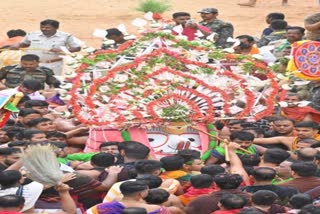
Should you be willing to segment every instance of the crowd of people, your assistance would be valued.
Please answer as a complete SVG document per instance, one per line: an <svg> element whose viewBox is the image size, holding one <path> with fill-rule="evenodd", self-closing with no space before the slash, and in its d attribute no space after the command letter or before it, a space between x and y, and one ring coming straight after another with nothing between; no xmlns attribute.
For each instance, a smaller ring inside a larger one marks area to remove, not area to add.
<svg viewBox="0 0 320 214"><path fill-rule="evenodd" d="M9 30L7 39L0 42L1 50L15 50L28 47L27 53L22 56L19 64L11 64L0 69L0 97L5 98L23 95L16 106L10 106L2 99L2 116L10 109L10 117L0 129L0 214L37 213L49 213L128 214L211 214L262 214L292 213L311 214L320 213L320 136L319 132L320 114L319 81L312 81L301 90L294 88L289 91L284 90L282 101L280 97L275 102L285 101L286 106L276 108L273 114L258 121L233 119L215 121L214 130L219 139L206 159L198 150L182 149L175 154L159 158L155 156L150 148L140 142L111 139L107 142L94 142L100 147L92 152L84 152L85 144L93 139L88 125L80 123L74 116L67 101L59 99L56 94L59 90L63 73L63 59L60 52L77 52L81 50L81 44L73 35L59 31L59 21L49 19L40 22L40 31L27 33L22 30ZM175 12L172 17L173 23L165 27L175 35L184 36L187 40L204 39L213 34L212 41L218 49L232 48L235 53L245 55L260 55L260 59L266 63L281 63L276 72L284 72L290 57L292 46L305 40L320 41L320 13L306 17L304 26L293 26L285 20L285 14L274 12L266 16L267 28L263 30L259 39L249 35L239 35L235 37L239 43L230 42L229 38L234 36L234 26L230 23L218 19L218 10L214 8L205 8L198 11L203 21L196 23L187 12ZM51 146L64 177L56 186L48 186L30 179L20 155L28 148L38 144ZM117 28L108 28L106 38L115 42L111 45L103 43L101 49L113 49L126 42L125 35ZM300 106L301 101L309 101L308 106ZM99 131L107 135L110 128ZM179 32L177 25L183 30Z"/></svg>

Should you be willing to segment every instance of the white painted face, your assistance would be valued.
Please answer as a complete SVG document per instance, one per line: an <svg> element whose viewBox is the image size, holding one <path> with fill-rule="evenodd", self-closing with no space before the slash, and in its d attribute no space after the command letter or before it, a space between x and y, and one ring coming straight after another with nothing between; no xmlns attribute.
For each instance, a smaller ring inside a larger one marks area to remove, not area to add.
<svg viewBox="0 0 320 214"><path fill-rule="evenodd" d="M180 150L187 149L192 149L201 151L201 146L200 137L198 131L191 129L188 128L185 133L180 134L178 135L169 133L164 131L164 129L160 128L155 128L147 130L147 134L149 141L151 149L155 152L156 155L160 157L175 154Z"/></svg>

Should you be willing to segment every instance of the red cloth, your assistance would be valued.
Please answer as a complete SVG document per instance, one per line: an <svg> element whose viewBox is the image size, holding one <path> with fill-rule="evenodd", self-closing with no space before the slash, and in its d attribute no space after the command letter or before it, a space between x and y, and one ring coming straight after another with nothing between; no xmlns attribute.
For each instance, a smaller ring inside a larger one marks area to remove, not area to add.
<svg viewBox="0 0 320 214"><path fill-rule="evenodd" d="M23 214L21 212L15 211L8 211L2 210L1 212L0 210L0 214Z"/></svg>
<svg viewBox="0 0 320 214"><path fill-rule="evenodd" d="M197 29L186 27L184 27L182 33L182 35L187 36L189 41L191 41L195 39L196 37L196 35L195 35L197 31ZM200 25L198 25L198 29L205 32L209 33L211 32L210 29L204 26ZM178 34L174 31L172 31L174 35L176 35Z"/></svg>
<svg viewBox="0 0 320 214"><path fill-rule="evenodd" d="M186 193L183 195L186 197L196 197L202 195L212 193L210 192L216 191L216 188L211 188L213 187L208 188L196 189L198 188L190 187Z"/></svg>
<svg viewBox="0 0 320 214"><path fill-rule="evenodd" d="M216 189L211 188L213 187L208 188L196 189L198 188L190 187L185 194L178 196L180 200L185 206L187 205L193 200L198 197L202 195L206 195L212 192L216 191Z"/></svg>
<svg viewBox="0 0 320 214"><path fill-rule="evenodd" d="M214 212L210 213L213 214L236 214L240 212L242 210L240 209L234 209L232 210L218 210Z"/></svg>
<svg viewBox="0 0 320 214"><path fill-rule="evenodd" d="M311 116L313 121L319 123L320 123L320 112L316 110L309 106L304 106L306 107L290 107L282 108L282 112L284 115L285 116L296 121L302 121L309 113Z"/></svg>

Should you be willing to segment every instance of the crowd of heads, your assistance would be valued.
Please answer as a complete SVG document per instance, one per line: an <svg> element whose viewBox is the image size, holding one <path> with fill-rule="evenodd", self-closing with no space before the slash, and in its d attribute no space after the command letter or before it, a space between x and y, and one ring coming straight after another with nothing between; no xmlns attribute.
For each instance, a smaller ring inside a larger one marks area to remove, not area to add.
<svg viewBox="0 0 320 214"><path fill-rule="evenodd" d="M236 119L220 120L214 123L214 132L219 138L212 137L215 146L208 146L207 156L195 149L181 149L174 154L158 157L149 146L137 141L113 139L112 131L119 131L113 129L101 127L101 135L110 136L110 141L96 141L98 151L88 152L84 150L93 128L81 123L72 116L64 118L60 112L72 112L68 105L56 107L46 100L34 98L35 94L46 88L45 82L53 88L60 86L60 81L54 78L52 70L43 69L50 80L40 81L33 78L20 79L17 87L0 92L15 90L22 93L22 97L16 106L19 111L13 111L10 118L0 130L0 213L7 211L14 213L26 213L58 206L64 212L70 214L86 210L90 213L109 213L105 210L114 209L116 214L138 214L151 213L162 214L171 213L175 214L210 213L220 214L227 213L257 214L262 213L319 213L320 183L320 156L319 113L311 98L302 96L294 91L288 91L283 101L287 102L288 106L284 108L279 107L269 116L257 121ZM218 19L218 10L214 8L204 8L198 12L203 21L196 23L188 12L177 12L172 14L173 26L181 25L189 41L195 39L195 33L199 30L206 36L214 32L218 33L214 40L217 48L232 47L235 53L246 55L256 54L260 47L275 45L272 62L276 63L283 57L289 57L292 44L305 40L306 29L310 32L309 22L305 22L306 28L299 26L292 26L286 21L284 13L271 13L266 16L267 28L263 30L261 39L246 34L235 36L240 45L234 46L227 41L228 37L233 37L234 29L233 24ZM21 155L34 145L49 145L56 157L61 170L67 178L55 186L46 186L29 178L27 169L22 166ZM19 69L27 73L36 72L43 60L37 54L26 54L21 57ZM41 36L51 38L58 33L60 22L48 18L40 23ZM106 39L113 40L117 45L126 42L124 33L115 28L108 28L106 32ZM18 29L7 31L8 39L27 36L25 31ZM308 98L312 105L305 108L296 104ZM295 108L294 114L288 114L285 108ZM270 58L263 58L264 62L269 63ZM296 114L302 114L302 118L297 119ZM11 72L11 68L0 72ZM1 78L7 81L8 77Z"/></svg>

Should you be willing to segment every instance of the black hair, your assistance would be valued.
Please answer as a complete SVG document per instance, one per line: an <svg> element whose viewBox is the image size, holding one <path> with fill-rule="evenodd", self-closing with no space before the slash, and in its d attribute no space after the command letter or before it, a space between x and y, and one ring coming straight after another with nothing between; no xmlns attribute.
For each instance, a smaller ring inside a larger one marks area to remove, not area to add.
<svg viewBox="0 0 320 214"><path fill-rule="evenodd" d="M141 192L148 189L148 185L143 182L139 181L125 181L120 185L120 189L121 193L125 196L130 195L132 195L136 193Z"/></svg>
<svg viewBox="0 0 320 214"><path fill-rule="evenodd" d="M219 121L215 121L214 125L217 130L222 130L224 128L225 124L221 121L217 120Z"/></svg>
<svg viewBox="0 0 320 214"><path fill-rule="evenodd" d="M287 31L292 30L296 30L300 31L301 34L304 34L305 32L305 28L298 26L291 26L287 28Z"/></svg>
<svg viewBox="0 0 320 214"><path fill-rule="evenodd" d="M289 202L292 208L296 209L300 209L306 205L311 204L312 204L313 201L311 197L307 194L299 193L294 195L290 198Z"/></svg>
<svg viewBox="0 0 320 214"><path fill-rule="evenodd" d="M31 99L28 95L24 95L20 100L18 103L18 105L23 104L27 101L31 100Z"/></svg>
<svg viewBox="0 0 320 214"><path fill-rule="evenodd" d="M7 35L10 39L11 38L19 36L25 36L26 34L26 32L24 30L20 29L14 29L16 30L11 30L7 31Z"/></svg>
<svg viewBox="0 0 320 214"><path fill-rule="evenodd" d="M34 127L38 125L40 123L51 121L52 121L52 120L48 118L40 117L41 118L36 118L31 120L26 123L27 126L30 127Z"/></svg>
<svg viewBox="0 0 320 214"><path fill-rule="evenodd" d="M225 172L225 168L221 167L223 166L217 165L206 165L200 169L201 174L207 174L213 177L217 175Z"/></svg>
<svg viewBox="0 0 320 214"><path fill-rule="evenodd" d="M20 62L21 61L35 61L39 62L40 58L40 57L34 54L28 54L21 56Z"/></svg>
<svg viewBox="0 0 320 214"><path fill-rule="evenodd" d="M259 156L252 154L238 154L239 157L243 165L243 166L247 166L249 167L254 166L258 166L260 162L261 161Z"/></svg>
<svg viewBox="0 0 320 214"><path fill-rule="evenodd" d="M290 157L290 153L282 149L276 148L272 148L274 149L267 149L263 155L263 158L264 162L270 163L279 164L286 160Z"/></svg>
<svg viewBox="0 0 320 214"><path fill-rule="evenodd" d="M261 211L254 207L247 207L249 208L245 208L240 211L239 214L263 214Z"/></svg>
<svg viewBox="0 0 320 214"><path fill-rule="evenodd" d="M212 185L214 181L212 177L212 176L205 174L198 174L200 175L195 175L190 178L190 182L194 188L200 189L203 188L208 188Z"/></svg>
<svg viewBox="0 0 320 214"><path fill-rule="evenodd" d="M243 181L242 177L238 174L234 174L223 173L219 174L214 177L214 181L219 188L222 189L234 189L238 188Z"/></svg>
<svg viewBox="0 0 320 214"><path fill-rule="evenodd" d="M300 94L295 92L288 92L286 95L286 97L292 97L293 96L298 97L299 100L302 100L303 98L304 97Z"/></svg>
<svg viewBox="0 0 320 214"><path fill-rule="evenodd" d="M25 80L21 83L22 87L26 88L30 90L34 91L34 92L39 90L42 89L42 85L40 81L39 80L31 79L27 79L29 80Z"/></svg>
<svg viewBox="0 0 320 214"><path fill-rule="evenodd" d="M278 195L275 193L271 191L267 190L259 190L253 194L251 199L254 204L256 205L269 206L273 204L278 198Z"/></svg>
<svg viewBox="0 0 320 214"><path fill-rule="evenodd" d="M26 101L24 106L26 107L24 108L29 108L41 106L44 107L48 107L49 105L49 103L43 100L28 100L30 101Z"/></svg>
<svg viewBox="0 0 320 214"><path fill-rule="evenodd" d="M184 150L179 150L177 154L177 155L181 156L184 160L184 163L189 163L194 161L192 160L199 159L200 159L201 153L199 151L195 150L187 149L182 149Z"/></svg>
<svg viewBox="0 0 320 214"><path fill-rule="evenodd" d="M221 203L221 204L226 210L237 209L243 208L247 203L247 199L242 196L234 194L232 194L226 193L228 194L223 194L219 202Z"/></svg>
<svg viewBox="0 0 320 214"><path fill-rule="evenodd" d="M63 149L69 145L63 142L55 142L49 141L48 144L49 144L60 149Z"/></svg>
<svg viewBox="0 0 320 214"><path fill-rule="evenodd" d="M139 207L127 207L121 211L121 214L147 214L147 210L145 208Z"/></svg>
<svg viewBox="0 0 320 214"><path fill-rule="evenodd" d="M162 157L160 160L162 164L162 167L167 171L171 171L178 170L182 168L184 164L184 160L181 156L175 155L172 156Z"/></svg>
<svg viewBox="0 0 320 214"><path fill-rule="evenodd" d="M25 202L25 201L24 197L18 195L12 194L8 195L0 196L0 208L18 208L23 206Z"/></svg>
<svg viewBox="0 0 320 214"><path fill-rule="evenodd" d="M21 109L19 112L18 116L24 117L30 114L37 114L41 115L42 114L38 111L30 108L23 108L25 109Z"/></svg>
<svg viewBox="0 0 320 214"><path fill-rule="evenodd" d="M110 142L105 142L101 144L100 143L99 149L104 148L102 147L115 146L113 145L117 146L121 143L120 142L112 141Z"/></svg>
<svg viewBox="0 0 320 214"><path fill-rule="evenodd" d="M269 13L267 16L267 17L272 19L273 20L284 20L285 18L285 14L276 12L272 13Z"/></svg>
<svg viewBox="0 0 320 214"><path fill-rule="evenodd" d="M136 179L136 181L140 181L148 185L149 189L157 188L161 186L162 182L162 179L159 177L154 175L148 174L146 175L138 176Z"/></svg>
<svg viewBox="0 0 320 214"><path fill-rule="evenodd" d="M99 167L103 167L106 168L111 166L114 165L115 161L115 157L111 154L110 153L106 153L102 152L104 153L98 153L92 156L91 161L91 163Z"/></svg>
<svg viewBox="0 0 320 214"><path fill-rule="evenodd" d="M228 125L234 125L239 124L241 125L246 122L243 120L239 120L233 119L235 120L230 120L228 123Z"/></svg>
<svg viewBox="0 0 320 214"><path fill-rule="evenodd" d="M23 134L24 139L25 139L32 140L30 139L34 136L32 135L39 134L45 133L43 131L35 129L26 129Z"/></svg>
<svg viewBox="0 0 320 214"><path fill-rule="evenodd" d="M307 177L314 176L317 170L317 165L315 163L311 162L297 161L298 162L294 162L291 166L291 169L297 174L302 177Z"/></svg>
<svg viewBox="0 0 320 214"><path fill-rule="evenodd" d="M280 121L289 121L293 123L291 124L295 124L295 121L290 118L284 117L277 117L275 118L274 118L273 122Z"/></svg>
<svg viewBox="0 0 320 214"><path fill-rule="evenodd" d="M264 167L258 167L260 168L255 168L253 171L252 175L254 176L255 180L260 181L269 181L273 180L276 176L277 174L276 170L272 169L274 168Z"/></svg>
<svg viewBox="0 0 320 214"><path fill-rule="evenodd" d="M166 190L162 189L153 189L149 190L148 196L145 198L143 199L149 204L153 204L160 205L167 201L170 195Z"/></svg>
<svg viewBox="0 0 320 214"><path fill-rule="evenodd" d="M190 13L184 12L177 12L172 14L173 19L183 16L190 16Z"/></svg>
<svg viewBox="0 0 320 214"><path fill-rule="evenodd" d="M9 118L6 122L5 125L6 126L14 126L15 125L15 121L14 120Z"/></svg>
<svg viewBox="0 0 320 214"><path fill-rule="evenodd" d="M297 159L301 161L314 161L317 154L318 153L319 153L317 149L311 148L303 148L297 151Z"/></svg>
<svg viewBox="0 0 320 214"><path fill-rule="evenodd" d="M243 166L244 170L246 171L248 175L252 175L253 173L254 167L252 166Z"/></svg>
<svg viewBox="0 0 320 214"><path fill-rule="evenodd" d="M270 26L273 30L285 30L287 28L288 24L286 21L277 19L276 20L272 20Z"/></svg>
<svg viewBox="0 0 320 214"><path fill-rule="evenodd" d="M304 121L300 122L296 124L295 125L296 128L311 128L315 130L318 130L319 128L319 127L318 123L311 121Z"/></svg>
<svg viewBox="0 0 320 214"><path fill-rule="evenodd" d="M265 133L265 130L263 128L257 127L247 127L249 128L245 128L241 131L246 131L246 132L250 131L254 131L255 132L259 135L263 135L264 137Z"/></svg>
<svg viewBox="0 0 320 214"><path fill-rule="evenodd" d="M235 37L238 39L245 39L249 42L254 42L255 41L253 37L249 35L242 35Z"/></svg>
<svg viewBox="0 0 320 214"><path fill-rule="evenodd" d="M320 212L320 208L319 206L315 206L311 204L305 206L300 210L299 214L319 214Z"/></svg>
<svg viewBox="0 0 320 214"><path fill-rule="evenodd" d="M254 135L251 133L243 131L239 131L235 132L232 132L230 136L230 140L233 141L236 139L243 141L253 141L254 139Z"/></svg>
<svg viewBox="0 0 320 214"><path fill-rule="evenodd" d="M9 143L8 142L8 147L13 148L13 147L22 146L26 146L29 144L27 142L23 141L13 141Z"/></svg>
<svg viewBox="0 0 320 214"><path fill-rule="evenodd" d="M140 160L135 162L135 168L138 174L152 174L154 171L162 169L161 168L161 162L157 160Z"/></svg>
<svg viewBox="0 0 320 214"><path fill-rule="evenodd" d="M115 28L110 28L106 30L107 33L106 38L110 37L108 36L114 36L112 35L117 36L123 36L123 34L119 29Z"/></svg>
<svg viewBox="0 0 320 214"><path fill-rule="evenodd" d="M66 133L65 135L64 133L57 131L48 131L50 132L46 132L46 137L48 138L55 137L59 137L67 139Z"/></svg>
<svg viewBox="0 0 320 214"><path fill-rule="evenodd" d="M41 20L40 25L50 25L55 28L58 29L59 27L59 22L55 20L47 19L42 21Z"/></svg>
<svg viewBox="0 0 320 214"><path fill-rule="evenodd" d="M119 151L124 150L125 154L126 157L138 160L142 160L147 158L150 152L150 150L148 147L141 143L134 141L124 141L118 145Z"/></svg>
<svg viewBox="0 0 320 214"><path fill-rule="evenodd" d="M14 187L16 186L18 181L22 178L22 176L20 172L16 170L6 170L1 172L0 173L0 181L1 189L5 189L9 188Z"/></svg>
<svg viewBox="0 0 320 214"><path fill-rule="evenodd" d="M13 140L14 137L16 137L16 139L21 140L23 139L23 133L25 129L26 128L15 126L5 126L7 127L3 127L2 130L5 130L7 135L10 139L11 140Z"/></svg>
<svg viewBox="0 0 320 214"><path fill-rule="evenodd" d="M21 150L19 148L15 148L8 147L4 148L0 148L0 156L6 156L11 155L17 153L21 153Z"/></svg>

